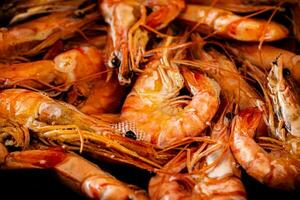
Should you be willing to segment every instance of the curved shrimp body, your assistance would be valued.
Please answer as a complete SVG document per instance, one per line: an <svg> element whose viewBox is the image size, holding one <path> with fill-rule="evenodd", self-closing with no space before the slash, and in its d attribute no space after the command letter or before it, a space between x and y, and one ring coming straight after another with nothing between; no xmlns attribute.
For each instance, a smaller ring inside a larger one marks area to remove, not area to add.
<svg viewBox="0 0 300 200"><path fill-rule="evenodd" d="M289 84L285 79L283 75L283 69L281 60L276 60L268 76L268 85L270 90L272 94L272 98L275 110L276 113L279 119L283 119L285 124L286 129L290 132L293 136L300 137L300 105L296 94L293 90Z"/></svg>
<svg viewBox="0 0 300 200"><path fill-rule="evenodd" d="M292 190L299 186L300 180L300 160L294 157L290 154L286 152L278 150L272 150L271 152L267 152L260 147L254 140L255 131L259 123L262 114L259 110L255 108L243 110L239 115L237 115L234 119L232 130L232 133L230 141L230 145L234 156L240 165L245 169L248 174L260 182L272 187L280 189Z"/></svg>
<svg viewBox="0 0 300 200"><path fill-rule="evenodd" d="M196 172L192 174L179 174L187 166L186 155L182 154L174 160L172 160L163 167L163 170L169 172L166 174L159 174L152 178L151 179L149 185L149 196L153 199L246 199L246 191L240 179L240 171L236 164L228 144L230 131L229 126L230 124L228 120L222 117L214 127L212 131L211 138L217 142L208 146L206 149L210 151L204 161L204 167L211 166L202 173ZM191 158L191 166L193 167L199 164L199 153L196 151Z"/></svg>
<svg viewBox="0 0 300 200"><path fill-rule="evenodd" d="M37 61L29 63L25 63L5 65L0 65L0 79L3 83L3 87L11 87L17 85L31 87L37 89L44 89L48 86L52 84L55 86L63 85L67 89L71 84L75 85L80 88L84 85L86 81L81 81L76 85L76 81L78 81L101 71L102 63L102 56L100 51L93 47L81 47L75 49L69 50L58 55L52 60L47 60Z"/></svg>
<svg viewBox="0 0 300 200"><path fill-rule="evenodd" d="M176 66L164 67L158 60L147 65L144 73L140 75L133 88L131 93L127 97L123 106L121 114L121 121L126 121L135 123L137 128L146 134L139 139L148 141L162 147L188 136L195 136L205 129L217 110L219 103L219 94L220 90L218 84L213 80L198 72L193 72L186 69L183 70L183 75L188 87L193 95L192 101L186 101L178 95L179 90L183 88L183 78ZM183 104L188 104L184 107L180 106Z"/></svg>
<svg viewBox="0 0 300 200"><path fill-rule="evenodd" d="M249 61L251 63L265 70L265 69L270 70L272 65L271 65L281 54L281 58L283 63L284 68L288 69L289 70L291 75L294 79L296 81L300 84L300 56L295 54L292 52L282 49L268 45L263 45L259 50L257 45L253 44L239 44L237 45L230 45L229 47L232 53L241 58L241 59L245 59Z"/></svg>
<svg viewBox="0 0 300 200"><path fill-rule="evenodd" d="M234 158L228 145L230 132L230 123L227 118L222 116L214 127L211 134L211 138L217 141L216 144L211 145L207 148L212 148L217 145L221 147L206 156L206 165L210 165L215 163L217 164L203 173L205 174L203 177L199 178L199 182L194 187L195 192L200 194L204 199L246 199L246 191L240 179L241 173L237 163Z"/></svg>
<svg viewBox="0 0 300 200"><path fill-rule="evenodd" d="M198 66L206 73L217 81L221 88L221 92L230 100L228 101L234 100L239 106L239 108L244 109L250 107L261 106L262 102L261 98L253 88L248 84L240 73L237 69L233 62L224 55L220 53L213 49L208 51L201 49L196 52L200 59L199 62L200 62ZM203 64L200 63L203 61Z"/></svg>
<svg viewBox="0 0 300 200"><path fill-rule="evenodd" d="M109 52L107 64L110 68L119 68L119 79L121 84L130 83L131 70L135 70L130 65L134 64L129 62L129 54L132 49L128 47L136 44L128 44L130 31L133 26L138 20L140 18L147 18L141 21L142 24L146 24L153 28L158 29L166 27L170 22L176 18L183 9L185 5L184 0L140 0L136 1L120 0L105 0L100 2L100 7L106 21L110 26L110 30L109 34L112 41L111 48L108 44ZM140 41L136 45L139 45L138 49L144 49L148 40L148 34L137 28L137 37ZM144 16L146 11L141 8L146 6L154 9L153 11L148 17ZM142 39L145 42L140 42Z"/></svg>
<svg viewBox="0 0 300 200"><path fill-rule="evenodd" d="M4 167L8 169L32 168L51 169L57 174L64 183L76 191L78 191L90 199L116 199L121 200L134 199L148 199L146 192L136 187L136 188L126 184L120 181L94 164L83 158L73 153L66 153L60 150L49 149L47 150L33 150L9 153L5 158Z"/></svg>
<svg viewBox="0 0 300 200"><path fill-rule="evenodd" d="M74 125L84 130L95 131L97 126L101 126L105 123L98 121L94 119L81 113L74 107L70 105L66 104L62 102L56 101L46 96L41 93L34 92L22 89L9 89L0 92L0 97L1 101L0 104L1 116L21 124L33 130L37 130L41 127L51 125Z"/></svg>
<svg viewBox="0 0 300 200"><path fill-rule="evenodd" d="M281 25L277 23L273 22L268 23L267 21L263 20L247 18L236 15L229 11L222 10L222 9L204 6L188 4L185 10L179 17L181 19L188 22L204 24L198 28L198 31L207 33L212 31L221 36L238 40L243 41L258 41L262 40L267 41L272 41L279 40L288 36L288 29Z"/></svg>
<svg viewBox="0 0 300 200"><path fill-rule="evenodd" d="M83 17L77 17L72 10L67 12L54 13L47 16L36 19L29 22L24 23L5 30L0 30L0 56L3 60L8 57L27 56L34 55L38 53L43 49L50 46L60 39L65 39L73 35L78 30L82 28L89 23L93 22L95 20L99 17L99 13L94 13L88 14Z"/></svg>

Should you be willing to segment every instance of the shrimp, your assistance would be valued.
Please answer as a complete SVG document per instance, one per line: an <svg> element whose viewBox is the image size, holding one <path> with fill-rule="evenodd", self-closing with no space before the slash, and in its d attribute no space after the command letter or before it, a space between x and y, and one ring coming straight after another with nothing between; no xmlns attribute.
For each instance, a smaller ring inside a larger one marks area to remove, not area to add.
<svg viewBox="0 0 300 200"><path fill-rule="evenodd" d="M66 91L72 84L79 88L81 87L84 88L84 81L80 82L77 85L76 82L82 79L105 70L102 64L102 55L100 51L93 47L83 46L78 48L69 50L58 55L52 60L44 60L26 63L10 64L4 64L0 65L0 73L1 71L0 79L3 83L1 87L7 88L16 86L16 85L20 86L33 88L38 89L46 89L49 85L53 84L53 87L62 85L61 90Z"/></svg>
<svg viewBox="0 0 300 200"><path fill-rule="evenodd" d="M82 112L90 114L99 114L105 112L115 112L120 106L120 100L124 94L124 88L120 86L114 75L107 83L106 69L103 63L103 57L102 52L94 47L88 46L80 46L57 55L53 60L44 60L27 63L12 64L0 65L0 84L0 88L9 88L17 86L33 89L48 91L49 94L56 95L62 92L68 92L67 102L77 106Z"/></svg>
<svg viewBox="0 0 300 200"><path fill-rule="evenodd" d="M197 199L196 196L192 194L194 184L190 176L184 176L178 173L183 170L186 166L184 158L185 154L180 154L167 163L162 169L163 170L168 172L164 174L163 173L159 173L155 176L151 178L149 183L148 188L150 199L156 200L165 199L179 200L180 199Z"/></svg>
<svg viewBox="0 0 300 200"><path fill-rule="evenodd" d="M41 150L30 150L18 152L12 152L5 155L4 163L1 163L3 169L52 169L64 183L74 190L79 192L90 199L118 199L122 200L129 199L148 199L146 192L134 186L128 185L120 181L94 164L83 158L73 153L67 153L58 149L45 149Z"/></svg>
<svg viewBox="0 0 300 200"><path fill-rule="evenodd" d="M242 109L249 107L258 106L263 106L263 103L258 93L246 82L244 78L240 73L233 62L224 55L213 49L211 49L206 51L200 46L194 50L193 54L196 59L192 61L176 61L179 63L190 65L193 67L199 68L205 72L217 81L221 88L221 93L228 98L229 101L235 101L239 106Z"/></svg>
<svg viewBox="0 0 300 200"><path fill-rule="evenodd" d="M4 60L11 57L15 58L19 56L31 56L35 55L39 53L45 48L50 46L60 39L65 39L69 38L74 35L76 31L84 28L87 24L91 23L96 20L99 16L98 12L94 12L89 14L82 14L79 16L73 13L75 11L68 11L62 12L55 13L18 25L12 27L7 29L0 30L0 58Z"/></svg>
<svg viewBox="0 0 300 200"><path fill-rule="evenodd" d="M216 0L218 1L212 0L188 0L188 3L199 4L208 6L212 6L220 8L231 11L231 12L240 13L246 13L253 12L270 9L275 8L273 7L268 5L254 4L254 5L249 3L242 0Z"/></svg>
<svg viewBox="0 0 300 200"><path fill-rule="evenodd" d="M285 79L283 75L283 63L280 57L279 60L275 61L271 70L268 76L268 85L272 94L272 98L276 114L277 114L278 118L282 118L284 120L285 126L289 133L295 136L300 138L300 103L295 92L288 83Z"/></svg>
<svg viewBox="0 0 300 200"><path fill-rule="evenodd" d="M284 119L281 113L281 104L284 111L289 110L288 114L292 113L290 109L285 109L286 107L288 108L292 105L297 107L297 103L299 103L295 101L295 93L292 88L289 81L286 76L284 77L280 74L279 70L282 70L282 66L280 69L278 66L277 61L275 61L276 69L270 71L269 75L270 77L268 79L268 74L263 72L259 68L251 64L245 60L245 64L247 65L247 73L255 79L259 83L260 87L263 92L266 104L267 110L264 110L267 112L265 121L268 126L271 135L277 139L276 141L272 138L260 138L261 140L270 141L274 144L278 144L284 148L287 151L299 157L300 153L300 142L299 137L294 136L284 129ZM287 100L288 104L284 101L279 101L277 95L284 91L285 93L283 99ZM279 88L278 79L280 77L282 86L286 87L286 89L282 90ZM293 113L297 113L297 109L295 109L296 112L293 111ZM291 96L294 98L285 98Z"/></svg>
<svg viewBox="0 0 300 200"><path fill-rule="evenodd" d="M34 0L24 1L20 0L22 1L18 1L16 5L12 8L15 12L16 13L10 21L10 24L16 23L24 20L36 15L45 13L60 12L64 12L70 10L74 10L78 8L85 0L63 0L65 1L57 0L50 0L52 1L46 0Z"/></svg>
<svg viewBox="0 0 300 200"><path fill-rule="evenodd" d="M208 33L212 31L218 35L227 38L234 39L242 41L275 41L287 37L288 33L288 29L282 25L275 22L268 23L267 21L263 20L249 18L236 15L229 11L227 11L217 8L205 6L196 5L188 4L185 10L178 18L187 22L197 24L195 23L201 24L197 30L201 32Z"/></svg>
<svg viewBox="0 0 300 200"><path fill-rule="evenodd" d="M287 152L282 150L272 150L268 152L263 149L257 144L253 138L262 114L257 108L249 108L239 113L233 120L232 131L230 141L230 147L235 158L248 174L260 182L274 188L290 190L296 189L300 182L300 160Z"/></svg>
<svg viewBox="0 0 300 200"><path fill-rule="evenodd" d="M101 120L90 117L80 112L74 107L68 104L54 100L40 93L30 91L22 89L9 89L0 92L0 108L1 112L0 116L23 126L32 132L43 142L51 146L62 145L82 152L83 150L98 157L100 156L123 163L138 166L145 169L151 170L155 167L159 167L159 156L152 145L133 140L120 135L117 130L113 129L111 125ZM149 159L145 158L149 156Z"/></svg>
<svg viewBox="0 0 300 200"><path fill-rule="evenodd" d="M238 168L228 145L230 129L229 130L230 124L229 120L222 115L222 116L214 127L211 134L211 139L217 142L208 145L204 143L194 152L188 166L187 162L184 158L185 154L180 155L165 165L162 169L163 171L151 179L149 185L149 196L153 199L246 199L246 191L240 179L240 171ZM189 172L188 174L178 173L187 167ZM201 169L196 169L197 164L204 167ZM206 155L204 161L201 161L204 155ZM203 150L207 145L207 149L204 152ZM165 170L167 173L163 174Z"/></svg>
<svg viewBox="0 0 300 200"><path fill-rule="evenodd" d="M219 104L219 97L220 89L218 84L212 79L197 71L193 71L183 68L183 78L177 66L169 64L167 56L168 52L164 52L164 57L160 60L156 59L148 64L145 70L138 78L131 92L127 97L123 105L121 113L121 121L135 124L138 129L145 133L138 137L138 139L153 143L160 147L164 147L187 136L195 136L199 134L206 128L216 112ZM178 96L178 92L184 87L184 79L188 88L193 96L189 102L190 97L182 96ZM166 43L168 47L172 39L168 38ZM182 107L185 103L186 107Z"/></svg>
<svg viewBox="0 0 300 200"><path fill-rule="evenodd" d="M232 45L228 45L232 53L238 57L243 60L247 60L251 63L257 66L266 71L270 70L272 62L279 56L281 55L284 68L289 71L294 80L300 83L300 56L294 53L287 50L282 49L268 45L264 45L259 49L257 45L253 44L240 44L236 45L230 44Z"/></svg>
<svg viewBox="0 0 300 200"><path fill-rule="evenodd" d="M84 94L87 98L77 106L76 107L82 112L88 114L96 115L104 113L114 113L118 111L121 107L121 103L123 98L125 95L125 88L119 84L119 82L114 73L112 77L109 81L107 81L103 78L102 78L95 80L95 83L88 94Z"/></svg>
<svg viewBox="0 0 300 200"><path fill-rule="evenodd" d="M232 154L229 146L230 126L230 118L224 117L224 113L219 120L214 126L211 134L211 138L217 142L208 146L208 149L221 146L206 156L206 166L210 166L199 179L198 183L194 187L195 192L200 194L204 199L246 199L246 191L241 180L241 173L237 163L234 158ZM195 156L195 160L200 159ZM192 158L191 162L195 162Z"/></svg>
<svg viewBox="0 0 300 200"><path fill-rule="evenodd" d="M130 83L131 70L130 65L135 66L134 63L129 61L129 56L131 49L131 44L129 40L132 36L134 32L138 31L138 37L142 39L138 43L139 47L134 47L138 49L144 49L148 41L148 37L147 33L138 28L140 23L155 29L160 29L166 27L171 21L175 19L184 8L185 4L184 0L140 0L131 2L127 0L105 0L100 2L100 7L106 21L110 26L110 30L109 34L111 38L112 44L109 48L107 65L112 68L119 68L119 79L121 84ZM153 11L150 15L146 17L146 13L145 6L153 9ZM133 27L136 22L138 24L137 28ZM141 18L139 23L138 21L139 17Z"/></svg>

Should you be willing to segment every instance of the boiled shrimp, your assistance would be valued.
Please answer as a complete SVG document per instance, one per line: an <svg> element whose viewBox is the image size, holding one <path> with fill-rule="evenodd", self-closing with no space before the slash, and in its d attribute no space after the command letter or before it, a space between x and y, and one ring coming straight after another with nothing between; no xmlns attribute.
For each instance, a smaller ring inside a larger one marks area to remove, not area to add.
<svg viewBox="0 0 300 200"><path fill-rule="evenodd" d="M150 199L156 200L167 199L177 200L182 199L196 199L197 196L192 194L194 182L190 176L184 176L180 173L186 166L186 162L184 158L187 155L183 154L180 154L168 162L162 169L168 173L159 173L155 176L151 178L149 183L148 188Z"/></svg>
<svg viewBox="0 0 300 200"><path fill-rule="evenodd" d="M254 140L255 132L260 120L262 113L256 108L249 108L239 113L234 119L230 142L231 149L235 158L241 166L245 169L248 174L260 182L274 188L290 190L296 189L300 182L300 160L289 153L282 150L277 150L275 149L268 152L261 148Z"/></svg>
<svg viewBox="0 0 300 200"><path fill-rule="evenodd" d="M131 186L120 181L94 164L83 158L73 153L67 153L58 149L45 149L43 150L29 150L25 151L8 153L5 157L4 161L0 167L6 169L52 169L66 185L84 195L90 199L118 199L122 200L129 199L148 199L146 192L134 186Z"/></svg>
<svg viewBox="0 0 300 200"><path fill-rule="evenodd" d="M74 14L74 11L67 11L65 12L61 12L55 13L18 25L12 27L7 29L2 29L0 32L0 57L3 61L7 58L15 58L21 56L30 56L35 55L41 52L45 48L50 46L60 39L65 39L70 37L74 35L78 31L84 28L88 24L96 20L100 15L96 12L92 13L79 16L79 17Z"/></svg>
<svg viewBox="0 0 300 200"><path fill-rule="evenodd" d="M278 94L284 91L290 94L287 96L291 96L295 97L295 93L291 87L287 80L281 81L282 86L286 87L287 89L278 91L279 88L275 86L279 86L278 82L279 74L278 67L274 70L270 70L270 76L268 79L268 74L262 71L262 70L246 61L245 62L247 68L247 72L252 78L258 82L262 91L263 91L266 107L265 121L268 127L268 130L271 136L277 139L265 137L259 139L263 140L268 141L278 145L290 153L299 156L300 154L300 142L299 137L294 136L287 131L286 131L284 127L285 125L283 117L281 113L281 106L283 103L283 108L290 107L291 102L293 106L297 106L297 101L290 101L296 99L292 98L286 98L290 104L285 105L285 101L281 101L279 104ZM287 78L284 76L280 78L282 80ZM292 111L288 109L282 109L285 110L289 110L289 115Z"/></svg>
<svg viewBox="0 0 300 200"><path fill-rule="evenodd" d="M115 113L121 109L121 106L122 100L125 95L125 88L119 84L119 82L115 73L114 73L112 77L109 81L103 78L96 79L94 84L93 86L88 93L88 94L83 95L87 97L86 98L86 99L79 103L76 107L82 112L87 114L98 115L102 113Z"/></svg>
<svg viewBox="0 0 300 200"><path fill-rule="evenodd" d="M119 85L118 81L114 76L109 80L107 82L107 76L106 69L103 63L103 56L101 51L91 46L82 46L69 50L59 54L52 60L44 60L26 63L0 65L0 74L1 88L9 88L18 86L20 87L46 91L53 96L62 92L68 92L66 101L74 105L82 111L82 112L90 114L99 114L105 112L115 112L120 106L120 100L124 94L124 88Z"/></svg>
<svg viewBox="0 0 300 200"><path fill-rule="evenodd" d="M300 83L300 56L294 53L287 50L282 49L268 45L264 45L260 48L258 48L258 45L252 44L242 44L234 45L232 44L228 46L232 53L241 59L247 60L251 63L257 66L266 71L270 70L272 62L276 60L277 57L281 55L284 68L286 68L290 73L294 80Z"/></svg>
<svg viewBox="0 0 300 200"><path fill-rule="evenodd" d="M246 199L246 191L242 182L241 181L241 172L231 152L229 145L228 145L230 133L230 119L224 116L225 112L214 126L211 134L211 138L216 141L216 144L211 144L208 148L213 148L217 146L221 146L220 147L208 154L205 161L207 169L204 173L204 175L200 176L198 182L194 188L195 192L200 194L204 199ZM196 155L193 160L192 158L192 162L196 162L194 160L198 159Z"/></svg>
<svg viewBox="0 0 300 200"><path fill-rule="evenodd" d="M188 3L201 4L201 5L212 6L223 9L233 12L238 13L244 13L255 12L265 10L275 9L273 8L275 7L267 5L263 4L253 4L250 2L245 1L241 0L216 0L218 1L212 0L188 0Z"/></svg>
<svg viewBox="0 0 300 200"><path fill-rule="evenodd" d="M228 142L230 130L230 119L225 118L224 113L220 119L214 127L211 134L211 140L216 142L211 144L204 143L193 151L190 161L187 162L186 154L182 154L177 156L161 169L162 171L150 180L149 187L149 194L152 199L246 199L246 191L240 179L240 170L237 165L229 148ZM189 173L181 173L186 167L188 172ZM202 161L204 156L206 158Z"/></svg>
<svg viewBox="0 0 300 200"><path fill-rule="evenodd" d="M30 91L22 89L9 89L0 92L0 108L1 112L0 116L4 118L19 124L29 129L43 142L50 146L63 145L72 149L88 152L98 157L100 156L120 162L138 166L152 171L154 166L159 167L156 161L150 161L156 159L157 153L152 145L133 140L120 135L117 130L112 129L111 125L98 119L93 118L82 113L72 106L68 104L54 100L40 93ZM146 157L149 156L149 161Z"/></svg>
<svg viewBox="0 0 300 200"><path fill-rule="evenodd" d="M138 78L131 92L127 97L121 111L121 121L125 122L134 123L138 129L145 133L138 137L141 140L147 141L162 147L166 146L187 136L195 136L201 133L208 125L218 108L220 88L216 82L199 72L186 69L182 69L183 78L177 66L169 64L166 54L162 60L157 59L149 63L146 67L145 71ZM193 96L192 98L185 96L178 96L178 92L184 87L184 79L186 84ZM168 38L167 42L168 46L172 42ZM183 104L187 106L182 107Z"/></svg>
<svg viewBox="0 0 300 200"><path fill-rule="evenodd" d="M28 1L19 1L14 5L12 9L14 10L16 14L14 15L10 21L10 24L16 23L24 20L29 18L30 17L40 14L58 12L63 12L76 9L86 0L74 0L76 1L71 0L67 0L63 1L59 0L50 0L52 1L46 0L30 0Z"/></svg>
<svg viewBox="0 0 300 200"><path fill-rule="evenodd" d="M6 88L18 86L28 87L38 89L47 89L52 83L52 87L61 86L60 89L62 91L66 91L70 86L74 84L81 79L87 77L104 70L102 64L102 56L100 51L93 47L83 46L78 48L69 50L58 55L52 60L44 60L32 62L25 63L11 64L4 64L0 65L0 70L1 74L0 79L3 84L0 86ZM83 80L80 84L77 84L78 88L82 84L84 84Z"/></svg>
<svg viewBox="0 0 300 200"><path fill-rule="evenodd" d="M282 25L275 22L271 22L269 23L265 20L254 19L240 16L233 14L232 12L217 8L205 6L188 4L185 10L179 17L181 19L187 22L195 24L201 24L197 30L201 32L208 33L212 32L222 37L234 39L242 41L272 41L279 40L288 36L288 29Z"/></svg>
<svg viewBox="0 0 300 200"><path fill-rule="evenodd" d="M295 92L288 83L285 79L283 75L283 63L280 57L279 60L275 61L271 70L268 76L268 85L272 94L273 105L279 105L275 107L275 111L279 118L282 118L284 121L286 129L293 135L300 138L300 103Z"/></svg>
<svg viewBox="0 0 300 200"><path fill-rule="evenodd" d="M160 29L166 27L170 22L176 18L183 9L185 5L184 0L169 0L159 1L141 0L133 2L125 0L119 1L104 0L106 1L100 1L100 7L106 21L110 26L110 30L109 34L111 38L112 43L109 47L107 64L112 68L119 68L119 79L122 84L130 83L131 70L136 70L134 69L130 69L135 67L133 60L129 60L129 54L132 49L128 49L134 44L129 43L132 32L138 32L137 36L140 40L136 49L144 49L148 40L148 33L138 28L141 23L155 29ZM146 17L146 11L145 6L153 9L153 11L150 15ZM130 59L134 59L132 55ZM135 23L137 27L134 27ZM135 28L135 31L131 28ZM130 65L133 65L131 68Z"/></svg>
<svg viewBox="0 0 300 200"><path fill-rule="evenodd" d="M247 83L242 75L238 70L233 62L224 55L217 51L213 49L208 50L204 50L200 44L193 52L195 59L191 61L179 60L178 61L174 60L175 63L179 63L189 65L196 68L199 68L205 72L217 81L221 88L221 92L229 101L233 101L238 104L241 109L249 107L258 106L263 106L263 102L261 98L257 92Z"/></svg>

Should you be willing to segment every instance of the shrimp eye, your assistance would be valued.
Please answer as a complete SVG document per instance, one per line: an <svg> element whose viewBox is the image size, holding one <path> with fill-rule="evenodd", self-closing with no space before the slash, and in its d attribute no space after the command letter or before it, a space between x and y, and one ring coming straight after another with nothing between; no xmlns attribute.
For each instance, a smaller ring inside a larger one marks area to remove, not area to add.
<svg viewBox="0 0 300 200"><path fill-rule="evenodd" d="M114 55L111 61L112 66L115 68L119 68L121 64L121 63L120 59L115 55Z"/></svg>
<svg viewBox="0 0 300 200"><path fill-rule="evenodd" d="M290 76L291 74L290 70L286 68L284 68L283 71L283 76L286 77Z"/></svg>
<svg viewBox="0 0 300 200"><path fill-rule="evenodd" d="M232 120L234 116L234 113L230 112L227 112L225 115L225 116L228 120Z"/></svg>
<svg viewBox="0 0 300 200"><path fill-rule="evenodd" d="M132 131L130 130L125 133L125 137L135 140L137 139L137 137L135 133Z"/></svg>

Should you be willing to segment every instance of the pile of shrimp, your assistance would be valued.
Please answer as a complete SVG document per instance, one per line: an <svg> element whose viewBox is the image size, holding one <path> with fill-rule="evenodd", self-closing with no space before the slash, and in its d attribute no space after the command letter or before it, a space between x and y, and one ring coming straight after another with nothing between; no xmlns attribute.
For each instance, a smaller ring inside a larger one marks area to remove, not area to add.
<svg viewBox="0 0 300 200"><path fill-rule="evenodd" d="M248 0L36 0L4 1L0 3L0 127L0 170L23 169L50 169L57 173L62 181L77 192L91 199L247 199L250 190L244 185L246 178L252 177L256 182L277 190L295 191L300 188L300 59L298 46L300 41L300 3L296 0L276 1ZM147 189L121 181L101 168L101 163L130 166L130 173L135 173L135 167L152 173Z"/></svg>

